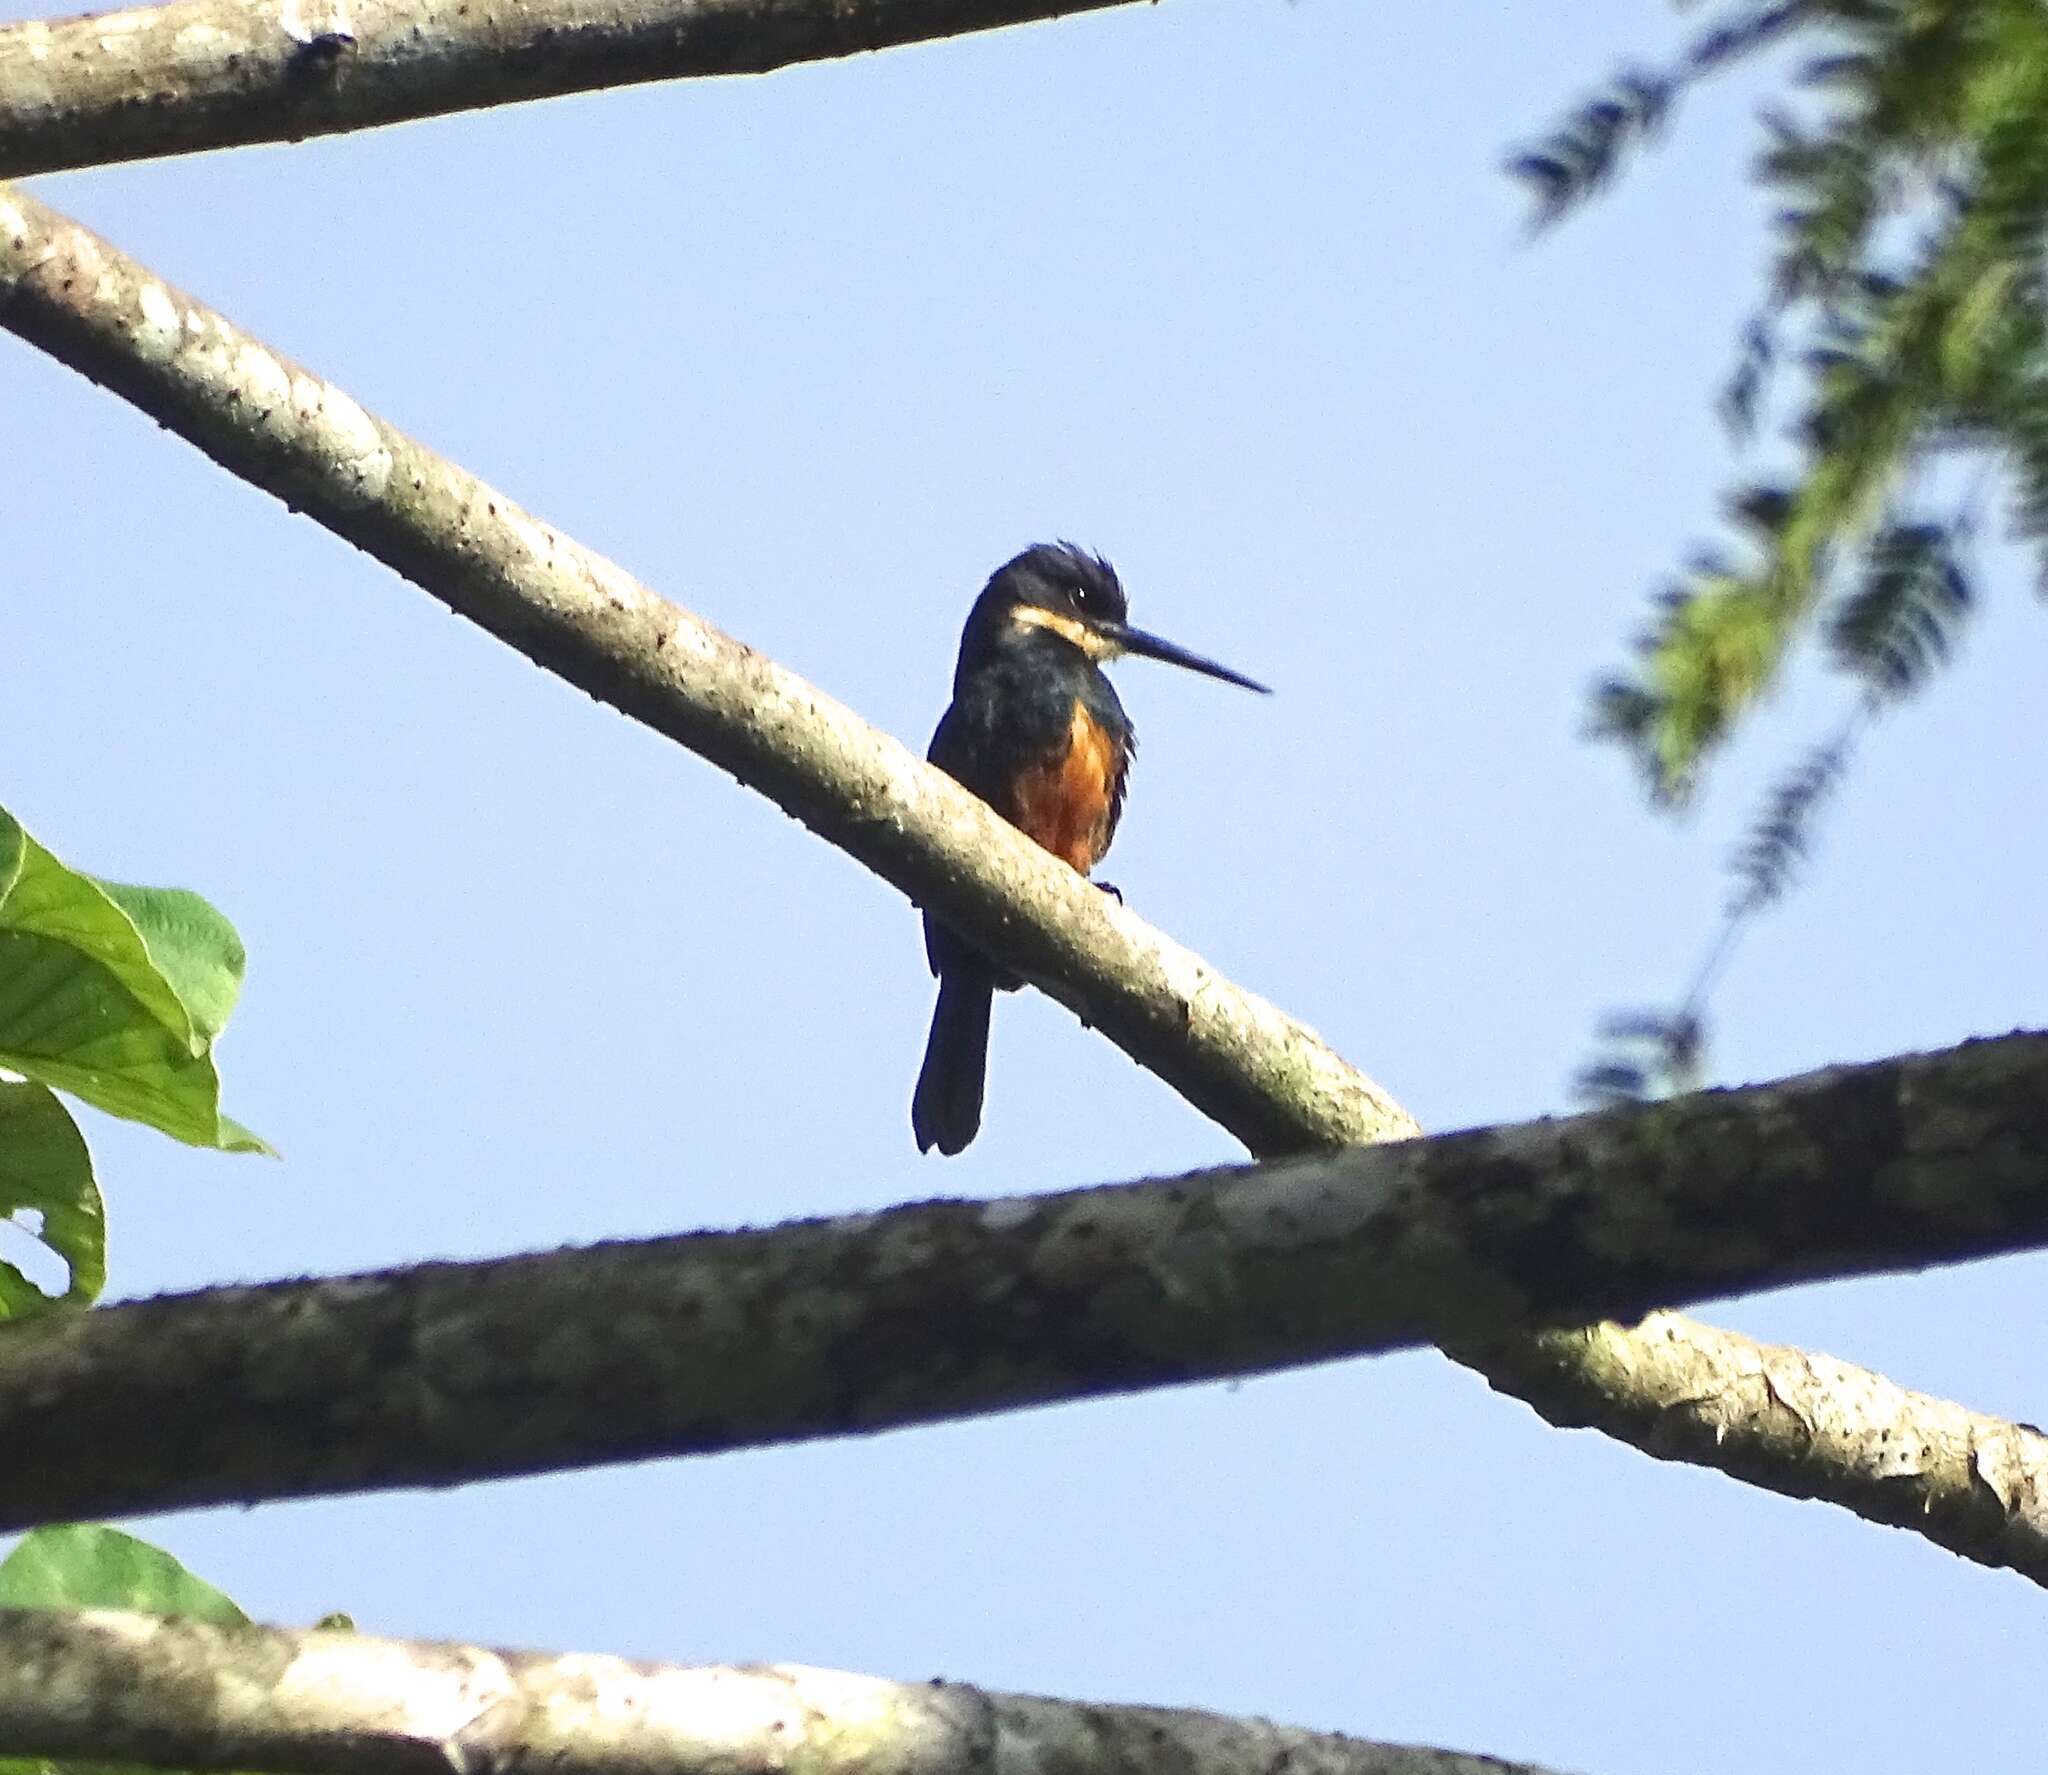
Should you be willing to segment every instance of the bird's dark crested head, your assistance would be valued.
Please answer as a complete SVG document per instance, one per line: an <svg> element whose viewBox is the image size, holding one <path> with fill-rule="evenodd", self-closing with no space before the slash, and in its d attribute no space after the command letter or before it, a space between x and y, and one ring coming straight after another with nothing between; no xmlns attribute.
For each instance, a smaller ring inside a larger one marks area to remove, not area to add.
<svg viewBox="0 0 2048 1775"><path fill-rule="evenodd" d="M1128 604L1117 574L1107 561L1071 543L1034 544L995 571L970 612L962 640L961 671L1025 641L1058 637L1094 658L1108 657L1114 650L1101 636L1126 622Z"/></svg>
<svg viewBox="0 0 2048 1775"><path fill-rule="evenodd" d="M1108 561L1069 542L1033 545L995 571L980 601L1005 607L1024 605L1111 622L1123 622L1128 616L1127 600L1117 574Z"/></svg>
<svg viewBox="0 0 2048 1775"><path fill-rule="evenodd" d="M996 571L977 600L966 623L955 680L956 694L975 672L993 662L1018 659L1073 663L1076 659L1097 665L1128 655L1153 658L1261 692L1265 687L1224 666L1129 625L1127 600L1117 574L1106 560L1067 542L1029 547Z"/></svg>

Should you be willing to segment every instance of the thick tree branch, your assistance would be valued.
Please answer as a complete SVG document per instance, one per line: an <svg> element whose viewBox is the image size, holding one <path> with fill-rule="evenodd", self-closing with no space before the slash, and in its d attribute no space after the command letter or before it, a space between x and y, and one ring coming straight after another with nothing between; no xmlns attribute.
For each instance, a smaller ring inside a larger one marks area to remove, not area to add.
<svg viewBox="0 0 2048 1775"><path fill-rule="evenodd" d="M674 1667L588 1654L554 1656L382 1639L345 1632L233 1628L126 1613L0 1610L0 1754L293 1775L771 1775L797 1769L808 1775L1248 1775L1285 1768L1292 1775L1544 1775L1530 1766L1429 1748L1396 1746L1188 1710L1100 1705L988 1692L956 1683L906 1683L794 1666Z"/></svg>
<svg viewBox="0 0 2048 1775"><path fill-rule="evenodd" d="M0 26L0 178L260 142L293 141L462 110L683 76L744 74L1132 3L1128 0L174 0L169 4Z"/></svg>
<svg viewBox="0 0 2048 1775"><path fill-rule="evenodd" d="M1629 1110L1402 1142L1160 1181L985 1203L924 1203L879 1214L320 1282L219 1290L26 1323L0 1341L0 1444L28 1457L0 1466L0 1527L221 1502L471 1479L855 1432L1434 1342L1479 1341L1531 1322L1577 1320L1773 1283L1907 1267L2048 1243L2048 1036L2018 1037ZM2048 1441L1839 1369L1817 1388L1810 1359L1769 1351L1724 1376L1710 1347L1654 1369L1635 1427L1653 1447L1755 1416L1777 1452L1763 1471L1922 1530L1968 1556L2048 1581ZM1644 1333L1567 1333L1550 1367L1589 1362L1623 1370L1618 1392L1640 1391L1628 1350L1685 1336L1661 1317ZM1540 1358L1521 1354L1536 1399L1553 1383Z"/></svg>
<svg viewBox="0 0 2048 1775"><path fill-rule="evenodd" d="M1306 1030L1237 988L1043 854L937 772L790 673L679 609L363 410L339 389L300 369L27 195L0 186L0 323L134 403L232 470L283 497L560 676L725 767L1066 1001L1261 1155L1402 1137L1415 1127L1401 1109ZM1658 1453L1705 1462L1788 1490L1863 1506L1846 1469L1815 1485L1811 1457L1789 1463L1773 1426L1747 1417L1719 1424L1713 1442L1665 1430L1700 1374L1702 1353L1730 1373L1761 1359L1748 1339L1693 1325L1682 1350L1671 1337L1619 1329L1541 1335L1479 1357L1496 1386L1527 1394L1557 1420L1592 1425ZM1935 1511L1941 1489L1905 1480L1916 1502ZM1871 1515L1894 1521L1897 1487ZM7 1355L28 1350L25 1331L8 1339ZM579 1458L607 1458L602 1443Z"/></svg>

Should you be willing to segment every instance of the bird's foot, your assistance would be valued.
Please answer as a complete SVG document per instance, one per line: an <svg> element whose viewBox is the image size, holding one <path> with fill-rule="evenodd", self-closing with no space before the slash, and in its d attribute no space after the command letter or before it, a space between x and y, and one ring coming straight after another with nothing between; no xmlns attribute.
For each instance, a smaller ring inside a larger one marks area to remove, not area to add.
<svg viewBox="0 0 2048 1775"><path fill-rule="evenodd" d="M1124 896L1120 888L1114 884L1106 881L1097 881L1093 883L1098 889L1114 898L1120 905L1124 903Z"/></svg>

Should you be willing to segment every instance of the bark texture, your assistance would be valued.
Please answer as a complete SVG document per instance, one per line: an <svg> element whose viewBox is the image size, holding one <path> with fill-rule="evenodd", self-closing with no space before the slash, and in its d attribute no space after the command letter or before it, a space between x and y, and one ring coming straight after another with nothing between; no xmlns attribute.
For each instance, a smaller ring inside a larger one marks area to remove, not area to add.
<svg viewBox="0 0 2048 1775"><path fill-rule="evenodd" d="M172 0L171 4L0 26L0 178L252 143L294 141L461 110L683 76L744 74L1125 4L1133 0Z"/></svg>
<svg viewBox="0 0 2048 1775"><path fill-rule="evenodd" d="M871 1215L315 1282L220 1290L26 1322L0 1343L0 1444L32 1455L0 1467L0 1528L222 1502L464 1480L843 1434L1437 1342L1472 1346L1522 1324L1644 1311L1656 1302L2048 1244L2048 1036L2025 1036L1637 1109L1461 1133L1173 1179L982 1203L932 1202ZM1641 1396L1634 1428L1649 1446L1696 1458L1727 1424L1749 1424L1761 1474L1930 1533L1960 1553L2048 1582L2048 1442L1835 1365L1751 1346L1736 1360L1662 1315L1635 1333L1609 1327L1505 1345L1538 1402L1572 1410L1577 1369L1605 1368L1616 1391ZM1636 1375L1631 1351L1644 1342L1671 1358Z"/></svg>
<svg viewBox="0 0 2048 1775"><path fill-rule="evenodd" d="M1619 1434L1658 1458L1711 1466L1784 1495L1836 1503L1869 1520L1913 1531L1964 1557L2048 1584L2048 1436L2034 1425L2016 1424L1900 1387L1879 1374L1800 1349L1731 1340L1673 1314L1657 1312L1630 1330L1606 1323L1475 1350L1452 1349L1561 1428L1585 1426L1589 1379L1611 1401L1632 1401ZM1608 1405L1598 1428L1615 1432L1616 1409ZM1657 1353L1654 1363L1640 1359L1646 1346Z"/></svg>
<svg viewBox="0 0 2048 1775"><path fill-rule="evenodd" d="M368 414L338 388L301 369L26 194L0 185L0 323L133 403L222 463L348 538L539 664L726 768L1069 1004L1262 1156L1406 1137L1416 1125L1394 1102L1301 1026L1237 988L1046 856L942 775L792 674L660 598L469 475ZM1731 1415L1710 1441L1683 1431L1704 1363L1733 1374L1761 1360L1760 1347L1737 1335L1668 1321L1664 1336L1614 1326L1466 1349L1497 1387L1531 1397L1554 1420L1593 1426L1663 1456L1698 1461L1803 1496L1825 1496L1891 1522L1919 1507L1922 1530L1953 1494L1927 1479L1899 1481L1873 1502L1854 1476L1871 1469L1894 1430L1875 1427L1821 1479L1816 1451L1790 1461L1773 1419Z"/></svg>
<svg viewBox="0 0 2048 1775"><path fill-rule="evenodd" d="M835 1775L1242 1775L1261 1768L1296 1775L1544 1775L1530 1766L1429 1748L1395 1746L1194 1711L1096 1705L993 1693L954 1683L911 1684L795 1666L677 1668L595 1655L552 1656L380 1639L346 1632L231 1628L124 1613L0 1610L0 1755L108 1759L192 1770L266 1770L278 1775Z"/></svg>

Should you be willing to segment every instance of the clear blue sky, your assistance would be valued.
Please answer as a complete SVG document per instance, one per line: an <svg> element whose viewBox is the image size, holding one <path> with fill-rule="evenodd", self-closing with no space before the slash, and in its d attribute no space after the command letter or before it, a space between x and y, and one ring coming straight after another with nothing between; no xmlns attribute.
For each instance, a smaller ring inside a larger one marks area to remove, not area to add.
<svg viewBox="0 0 2048 1775"><path fill-rule="evenodd" d="M1270 702L1139 662L1119 670L1145 745L1112 869L1134 907L1319 1028L1436 1128L1558 1110L1597 1014L1677 988L1719 906L1718 861L1763 780L1828 723L1839 689L1796 686L1685 825L1646 814L1619 759L1578 738L1585 682L1617 659L1650 585L1710 520L1725 453L1708 408L1758 276L1761 214L1743 185L1754 89L1687 108L1668 150L1595 212L1532 248L1499 156L1623 54L1674 41L1656 6L1180 1L746 82L642 89L321 142L36 182L33 189L592 545L919 745L941 709L961 617L987 571L1027 540L1071 535L1118 562L1139 620L1275 684ZM0 798L62 856L108 875L198 886L239 921L254 960L226 1057L233 1110L284 1148L281 1166L190 1153L96 1119L118 1295L1110 1179L1234 1158L1235 1146L1068 1015L1026 994L999 1004L987 1131L961 1161L919 1160L906 1110L931 998L913 914L897 896L715 771L557 683L37 354L0 335L8 683L0 704ZM268 1620L346 1608L373 1630L694 1660L783 1659L1088 1697L1191 1703L1624 1775L2038 1768L2048 1715L2042 1594L1899 1534L1546 1426L1443 1359L1424 1355L840 1444L468 1489L177 1517L139 1525ZM1876 738L1807 886L1747 944L1721 998L1719 1076L1749 1080L2042 1020L2040 612L2008 569L1956 672ZM2048 1418L2041 1259L1738 1301L1708 1315L2005 1415Z"/></svg>

